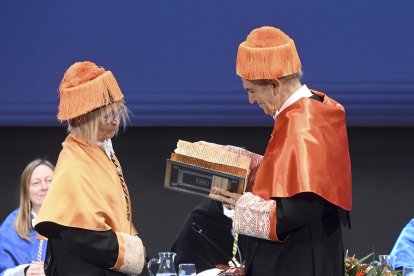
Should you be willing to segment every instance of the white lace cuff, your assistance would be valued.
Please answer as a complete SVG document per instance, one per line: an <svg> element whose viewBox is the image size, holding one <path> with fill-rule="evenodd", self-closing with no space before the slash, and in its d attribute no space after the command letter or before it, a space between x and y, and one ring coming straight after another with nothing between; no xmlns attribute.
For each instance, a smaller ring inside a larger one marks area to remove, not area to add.
<svg viewBox="0 0 414 276"><path fill-rule="evenodd" d="M270 240L278 241L276 234L276 202L273 200L265 200L260 197L248 192L243 195L236 203L235 208L235 213L233 219L233 225L234 231L240 234Z"/></svg>
<svg viewBox="0 0 414 276"><path fill-rule="evenodd" d="M116 232L117 237L119 246L119 250L118 259L115 265L112 269L116 270L120 272L128 274L137 275L142 272L145 261L145 249L140 238L137 236L130 235L125 233Z"/></svg>

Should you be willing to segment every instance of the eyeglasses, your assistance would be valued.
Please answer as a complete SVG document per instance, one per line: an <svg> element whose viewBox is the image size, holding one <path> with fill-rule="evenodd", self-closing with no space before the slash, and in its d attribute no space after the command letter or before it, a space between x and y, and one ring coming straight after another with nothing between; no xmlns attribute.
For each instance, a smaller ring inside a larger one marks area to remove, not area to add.
<svg viewBox="0 0 414 276"><path fill-rule="evenodd" d="M121 116L122 116L125 111L125 108L122 108L116 112L113 112L99 118L104 124L109 124L113 122L113 120L117 119L119 120Z"/></svg>

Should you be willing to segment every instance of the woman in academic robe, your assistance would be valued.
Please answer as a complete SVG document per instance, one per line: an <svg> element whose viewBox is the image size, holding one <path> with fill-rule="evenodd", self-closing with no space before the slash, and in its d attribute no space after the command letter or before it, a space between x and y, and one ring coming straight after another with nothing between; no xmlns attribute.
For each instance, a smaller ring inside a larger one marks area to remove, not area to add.
<svg viewBox="0 0 414 276"><path fill-rule="evenodd" d="M59 87L60 97L58 120L67 121L69 134L63 143L56 166L52 187L40 211L35 229L49 240L45 265L46 275L128 275L141 273L145 260L145 249L133 223L130 196L121 166L110 141L118 131L120 123L127 119L127 110L121 90L112 72L98 66L92 62L87 61L75 63L68 68Z"/></svg>

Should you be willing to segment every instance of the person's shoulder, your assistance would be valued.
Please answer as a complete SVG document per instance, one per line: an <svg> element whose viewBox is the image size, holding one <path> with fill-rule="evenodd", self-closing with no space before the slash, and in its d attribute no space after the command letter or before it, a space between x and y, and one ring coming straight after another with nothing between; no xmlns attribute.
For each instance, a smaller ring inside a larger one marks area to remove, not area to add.
<svg viewBox="0 0 414 276"><path fill-rule="evenodd" d="M406 227L408 228L410 228L414 229L414 218L413 218L407 223Z"/></svg>
<svg viewBox="0 0 414 276"><path fill-rule="evenodd" d="M414 240L414 218L413 218L405 225L401 231L400 236L400 238L409 238L410 240Z"/></svg>
<svg viewBox="0 0 414 276"><path fill-rule="evenodd" d="M14 222L16 218L19 211L19 208L18 208L14 210L5 218L5 220L1 223L0 228L1 229L6 225L10 224L14 224Z"/></svg>
<svg viewBox="0 0 414 276"><path fill-rule="evenodd" d="M17 215L19 211L19 208L17 208L8 215L5 220L1 223L0 228L0 236L3 236L5 233L16 232L15 229L14 225ZM10 234L6 234L8 235Z"/></svg>
<svg viewBox="0 0 414 276"><path fill-rule="evenodd" d="M297 102L298 104L296 107L296 119L300 121L305 120L312 120L315 126L322 126L331 125L335 122L342 121L340 122L345 122L345 113L344 109L342 105L326 95L319 91L316 96L321 98L321 101L310 98L303 98ZM317 92L317 91L312 90L312 92Z"/></svg>
<svg viewBox="0 0 414 276"><path fill-rule="evenodd" d="M8 217L8 218L11 217L9 218L14 217L15 218L19 212L20 210L20 208L17 208L11 212Z"/></svg>
<svg viewBox="0 0 414 276"><path fill-rule="evenodd" d="M60 153L60 156L71 156L75 155L76 156L82 153L83 152L82 147L83 146L87 146L80 143L71 135L70 134L62 144L62 149Z"/></svg>
<svg viewBox="0 0 414 276"><path fill-rule="evenodd" d="M69 141L70 142L65 142L63 148L60 153L56 166L55 175L57 171L64 171L66 170L73 171L74 168L78 169L81 168L88 168L91 161L89 157L78 143Z"/></svg>

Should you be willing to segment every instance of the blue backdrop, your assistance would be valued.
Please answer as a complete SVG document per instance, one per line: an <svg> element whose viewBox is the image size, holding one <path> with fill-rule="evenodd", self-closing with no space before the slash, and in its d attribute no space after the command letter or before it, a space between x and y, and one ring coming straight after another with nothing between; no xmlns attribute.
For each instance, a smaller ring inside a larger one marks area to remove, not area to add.
<svg viewBox="0 0 414 276"><path fill-rule="evenodd" d="M175 0L155 1L127 0L73 0L69 1L49 0L34 1L2 0L0 6L0 125L30 126L35 125L58 125L56 118L58 99L57 87L66 68L76 61L91 60L114 72L126 97L127 104L133 113L131 124L139 126L238 126L271 125L273 121L256 106L249 105L240 81L235 74L235 60L237 48L252 28L267 25L279 26L295 40L303 65L305 82L311 88L322 91L343 103L346 108L348 124L354 126L414 126L414 37L412 29L414 25L414 1L408 0L321 1L269 0Z"/></svg>

